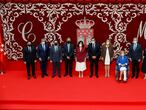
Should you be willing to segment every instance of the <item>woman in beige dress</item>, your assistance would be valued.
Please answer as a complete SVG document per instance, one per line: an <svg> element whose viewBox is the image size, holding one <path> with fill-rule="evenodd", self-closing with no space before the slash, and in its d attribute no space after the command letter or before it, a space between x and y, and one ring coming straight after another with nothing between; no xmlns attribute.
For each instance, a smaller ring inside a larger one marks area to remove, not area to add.
<svg viewBox="0 0 146 110"><path fill-rule="evenodd" d="M109 39L107 39L105 43L102 45L101 52L101 59L103 60L105 67L105 77L109 77L110 75L110 64L113 59L114 51L113 52L113 47Z"/></svg>

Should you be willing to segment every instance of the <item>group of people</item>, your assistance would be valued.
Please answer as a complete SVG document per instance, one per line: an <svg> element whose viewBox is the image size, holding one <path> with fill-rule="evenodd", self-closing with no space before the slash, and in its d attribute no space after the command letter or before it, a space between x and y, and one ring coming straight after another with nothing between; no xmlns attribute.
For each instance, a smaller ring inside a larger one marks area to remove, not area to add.
<svg viewBox="0 0 146 110"><path fill-rule="evenodd" d="M88 46L85 46L83 41L79 41L76 47L75 47L71 41L71 38L67 38L66 43L62 46L60 46L57 40L56 40L52 46L49 46L45 41L45 39L42 39L40 44L39 44L37 48L34 47L31 42L28 42L26 47L23 50L23 58L27 68L28 79L32 78L31 77L30 72L30 67L32 67L32 75L35 79L36 78L35 69L35 63L38 58L40 62L40 66L42 74L42 79L46 76L48 76L47 71L47 66L48 60L52 63L53 67L53 71L52 78L54 78L57 74L60 79L61 75L61 70L60 66L62 61L64 60L65 64L65 72L64 76L65 78L68 74L71 78L73 76L72 72L74 59L75 59L76 65L75 64L75 69L79 74L79 78L83 78L83 72L87 69L86 64L86 59L89 58L90 64L90 73L89 78L93 77L94 71L95 69L95 75L98 79L99 75L98 68L98 64L100 59L104 62L105 68L105 77L110 77L110 65L114 58L114 50L111 42L108 38L101 46L96 42L95 38L92 38L91 41ZM138 78L140 70L140 62L143 61L142 68L142 73L146 73L146 68L145 69L146 63L146 50L144 50L144 54L142 56L142 48L140 44L138 42L137 38L134 38L132 44L129 49L129 53L127 54L122 49L119 56L116 61L116 79L120 81L127 81L128 79L129 64L129 60L132 61L132 78ZM145 75L144 79L146 79L146 74Z"/></svg>

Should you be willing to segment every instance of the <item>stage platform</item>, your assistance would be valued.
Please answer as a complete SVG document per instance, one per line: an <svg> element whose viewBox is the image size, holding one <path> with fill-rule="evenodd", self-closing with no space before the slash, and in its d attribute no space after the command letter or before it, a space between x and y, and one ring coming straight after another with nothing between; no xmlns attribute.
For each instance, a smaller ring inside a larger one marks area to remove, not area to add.
<svg viewBox="0 0 146 110"><path fill-rule="evenodd" d="M85 72L84 78L79 78L76 72L74 70L72 78L68 77L63 77L64 71L64 64L62 64L62 78L57 77L53 78L51 77L52 73L52 67L49 62L48 68L48 72L49 76L41 79L41 73L39 70L39 63L37 63L36 73L37 75L37 79L33 79L27 80L25 66L22 61L10 61L7 65L7 69L6 74L0 76L0 110L28 110L72 110L77 109L82 110L80 109L87 110L94 110L98 109L103 110L107 109L110 110L131 110L129 109L136 110L146 110L146 80L143 80L143 75L141 72L139 79L129 79L127 83L120 83L115 80L115 63L112 64L111 70L111 74L110 78L104 78L104 72L103 65L104 64L100 63L99 74L99 78L94 77L89 79L89 63L87 64L88 68Z"/></svg>

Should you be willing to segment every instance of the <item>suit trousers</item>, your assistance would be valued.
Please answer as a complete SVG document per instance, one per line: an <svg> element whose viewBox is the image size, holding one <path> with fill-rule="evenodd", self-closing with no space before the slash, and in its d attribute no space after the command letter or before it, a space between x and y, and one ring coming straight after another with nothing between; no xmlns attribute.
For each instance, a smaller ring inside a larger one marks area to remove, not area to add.
<svg viewBox="0 0 146 110"><path fill-rule="evenodd" d="M65 74L68 75L66 74L72 75L72 71L73 61L72 59L65 59Z"/></svg>
<svg viewBox="0 0 146 110"><path fill-rule="evenodd" d="M47 74L47 61L41 61L40 63L42 74L43 75Z"/></svg>
<svg viewBox="0 0 146 110"><path fill-rule="evenodd" d="M55 77L57 70L58 72L58 76L62 75L60 73L60 62L54 62L53 60L53 74Z"/></svg>
<svg viewBox="0 0 146 110"><path fill-rule="evenodd" d="M134 76L136 75L137 78L139 75L140 69L139 65L139 61L137 60L132 60L132 76Z"/></svg>
<svg viewBox="0 0 146 110"><path fill-rule="evenodd" d="M32 62L26 62L27 74L29 77L30 75L30 67L32 70L32 74L34 77L35 73L35 65L34 61Z"/></svg>
<svg viewBox="0 0 146 110"><path fill-rule="evenodd" d="M98 75L98 65L99 59L90 59L90 74L92 77L93 74L94 68L95 66L95 73L97 77Z"/></svg>

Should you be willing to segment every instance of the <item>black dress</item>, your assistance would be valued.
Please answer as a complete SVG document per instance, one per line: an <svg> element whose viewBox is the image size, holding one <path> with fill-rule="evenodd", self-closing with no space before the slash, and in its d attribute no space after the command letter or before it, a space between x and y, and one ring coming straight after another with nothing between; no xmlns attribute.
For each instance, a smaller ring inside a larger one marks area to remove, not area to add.
<svg viewBox="0 0 146 110"><path fill-rule="evenodd" d="M144 51L144 56L143 54L144 57L142 65L142 72L146 74L146 48Z"/></svg>

